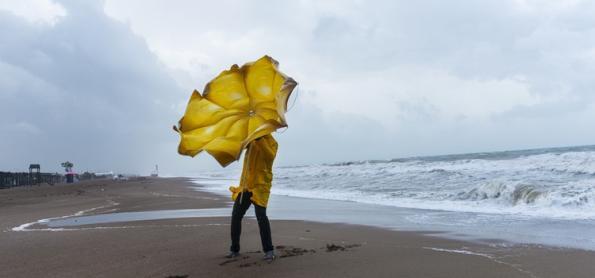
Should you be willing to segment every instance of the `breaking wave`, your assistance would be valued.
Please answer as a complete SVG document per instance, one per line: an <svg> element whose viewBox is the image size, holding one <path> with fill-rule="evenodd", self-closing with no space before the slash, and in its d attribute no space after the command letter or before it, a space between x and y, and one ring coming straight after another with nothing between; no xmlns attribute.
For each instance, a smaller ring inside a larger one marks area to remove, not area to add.
<svg viewBox="0 0 595 278"><path fill-rule="evenodd" d="M489 213L506 213L531 216L582 219L595 219L595 146L489 153L414 158L383 161L363 161L338 163L334 164L276 168L273 193L291 196L340 200L424 209ZM239 173L217 172L212 174L213 178L237 178ZM224 188L223 182L217 186Z"/></svg>

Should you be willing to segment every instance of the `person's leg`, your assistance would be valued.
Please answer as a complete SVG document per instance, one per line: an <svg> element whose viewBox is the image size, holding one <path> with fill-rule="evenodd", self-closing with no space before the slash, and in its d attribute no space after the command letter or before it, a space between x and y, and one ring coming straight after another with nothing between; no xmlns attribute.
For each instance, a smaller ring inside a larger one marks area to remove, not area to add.
<svg viewBox="0 0 595 278"><path fill-rule="evenodd" d="M271 230L269 220L266 214L266 207L262 207L255 204L255 212L259 227L260 235L262 244L263 252L272 251L274 248L272 244Z"/></svg>
<svg viewBox="0 0 595 278"><path fill-rule="evenodd" d="M235 200L232 212L231 227L231 241L232 243L230 247L230 252L239 252L240 248L241 223L243 217L251 204L250 197L251 193L245 192L239 196Z"/></svg>

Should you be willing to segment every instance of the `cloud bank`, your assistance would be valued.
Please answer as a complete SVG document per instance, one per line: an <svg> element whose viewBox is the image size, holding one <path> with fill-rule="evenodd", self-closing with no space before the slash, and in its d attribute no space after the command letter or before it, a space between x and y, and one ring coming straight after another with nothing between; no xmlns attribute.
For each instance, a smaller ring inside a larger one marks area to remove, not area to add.
<svg viewBox="0 0 595 278"><path fill-rule="evenodd" d="M53 25L34 23L4 11L0 17L0 99L2 137L0 147L0 168L14 170L25 169L29 163L40 162L45 170L58 170L60 161L71 160L79 170L133 172L150 170L160 159L173 141L167 132L176 114L171 106L172 100L184 95L178 85L169 75L153 53L149 51L144 40L133 34L127 26L106 16L100 4L75 1L60 3L68 13Z"/></svg>
<svg viewBox="0 0 595 278"><path fill-rule="evenodd" d="M182 174L217 168L213 160L204 154L193 160L176 155L177 135L169 130L181 115L190 92L195 88L201 90L206 82L233 63L245 63L268 53L280 61L282 70L300 82L295 105L287 116L291 128L277 136L280 143L278 166L408 156L585 144L595 144L595 132L592 122L595 117L595 77L591 74L595 68L595 4L588 1L462 1L249 1L69 1L29 0L0 6L0 137L0 169L18 170L35 161L56 170L61 160L73 160L80 170L137 172L146 173L157 163L167 173ZM28 2L43 3L37 10L22 7Z"/></svg>

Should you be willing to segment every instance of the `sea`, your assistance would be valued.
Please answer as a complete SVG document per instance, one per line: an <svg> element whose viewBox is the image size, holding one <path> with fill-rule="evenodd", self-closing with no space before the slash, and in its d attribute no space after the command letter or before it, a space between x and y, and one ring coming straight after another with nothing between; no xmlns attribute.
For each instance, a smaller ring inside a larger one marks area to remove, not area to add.
<svg viewBox="0 0 595 278"><path fill-rule="evenodd" d="M270 213L273 218L339 222L386 227L399 230L418 230L442 232L450 237L481 240L501 239L512 242L579 248L595 250L595 146L568 147L402 158L387 160L371 160L274 168L274 177ZM229 186L237 183L241 172L224 170L201 173L194 178L201 189L225 195Z"/></svg>

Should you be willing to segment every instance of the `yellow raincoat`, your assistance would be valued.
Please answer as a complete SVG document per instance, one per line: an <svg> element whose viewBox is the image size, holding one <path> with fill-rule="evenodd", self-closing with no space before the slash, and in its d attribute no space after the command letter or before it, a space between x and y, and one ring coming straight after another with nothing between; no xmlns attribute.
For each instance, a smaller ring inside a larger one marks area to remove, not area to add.
<svg viewBox="0 0 595 278"><path fill-rule="evenodd" d="M269 134L249 143L244 160L242 174L239 186L229 188L232 193L232 198L234 202L243 191L252 192L251 200L255 204L263 207L267 207L271 186L273 176L272 169L273 162L275 158L278 146L276 140Z"/></svg>

